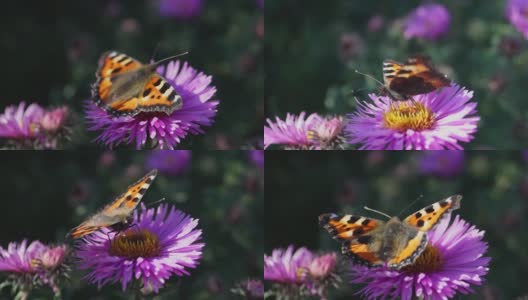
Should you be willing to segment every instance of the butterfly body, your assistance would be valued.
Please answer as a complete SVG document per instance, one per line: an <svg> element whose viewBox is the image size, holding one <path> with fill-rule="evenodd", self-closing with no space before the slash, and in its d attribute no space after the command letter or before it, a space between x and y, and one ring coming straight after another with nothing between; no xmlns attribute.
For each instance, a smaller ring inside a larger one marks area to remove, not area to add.
<svg viewBox="0 0 528 300"><path fill-rule="evenodd" d="M133 219L131 215L157 175L157 170L152 170L139 180L128 187L127 191L118 197L112 202L106 206L98 213L90 217L78 226L72 229L69 234L73 238L79 238L96 231L104 227L110 227L114 231L121 231L129 227Z"/></svg>
<svg viewBox="0 0 528 300"><path fill-rule="evenodd" d="M445 86L449 86L451 82L441 73L435 70L429 58L424 56L417 56L409 58L405 63L400 63L393 60L385 60L383 63L383 72L384 86L389 96L396 100L406 100L415 95L428 93Z"/></svg>
<svg viewBox="0 0 528 300"><path fill-rule="evenodd" d="M354 263L371 267L377 267L386 266L390 269L399 269L415 262L425 249L428 241L427 231L434 227L443 216L460 207L461 196L455 195L433 204L411 215L402 221L395 216L386 221L352 215L326 214L319 216L319 223L337 240L343 242L341 250L343 254L349 257Z"/></svg>
<svg viewBox="0 0 528 300"><path fill-rule="evenodd" d="M144 65L138 61L124 54L114 51L110 51L103 54L99 62L99 66L96 75L97 79L92 88L92 95L97 105L114 116L134 116L142 112L161 112L169 114L181 108L183 104L182 98L168 81L161 75L156 72L156 69L165 59L152 64Z"/></svg>

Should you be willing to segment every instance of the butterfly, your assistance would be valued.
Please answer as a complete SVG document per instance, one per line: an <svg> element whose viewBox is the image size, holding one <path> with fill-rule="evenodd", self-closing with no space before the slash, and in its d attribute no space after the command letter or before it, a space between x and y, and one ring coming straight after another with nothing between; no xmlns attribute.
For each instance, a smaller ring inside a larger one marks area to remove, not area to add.
<svg viewBox="0 0 528 300"><path fill-rule="evenodd" d="M131 215L157 175L157 170L154 169L136 182L129 186L126 192L121 195L109 204L104 207L101 211L90 217L78 226L72 229L68 235L75 239L82 237L98 230L104 227L110 227L112 230L117 232L122 231L129 227L133 219Z"/></svg>
<svg viewBox="0 0 528 300"><path fill-rule="evenodd" d="M445 86L449 86L451 82L441 73L435 70L431 62L430 58L423 56L416 56L408 59L404 64L391 60L385 60L383 63L383 72L384 86L387 91L389 96L395 100L406 100L415 95L428 93Z"/></svg>
<svg viewBox="0 0 528 300"><path fill-rule="evenodd" d="M353 263L372 267L386 266L390 269L398 269L413 264L425 249L428 241L427 232L436 226L441 219L452 211L460 207L461 195L454 195L417 211L401 221L396 217L386 216L390 219L386 222L371 218L353 215L341 215L330 213L319 215L319 224L329 232L335 240L343 241L341 250L343 254L351 258Z"/></svg>
<svg viewBox="0 0 528 300"><path fill-rule="evenodd" d="M135 59L125 54L114 51L110 51L105 53L101 56L96 74L97 79L92 88L92 96L96 104L107 112L115 116L134 116L142 112L162 112L168 115L182 107L183 103L182 97L177 92L171 84L161 75L156 72L156 69L161 63L178 56L170 57L151 64L144 65Z"/></svg>

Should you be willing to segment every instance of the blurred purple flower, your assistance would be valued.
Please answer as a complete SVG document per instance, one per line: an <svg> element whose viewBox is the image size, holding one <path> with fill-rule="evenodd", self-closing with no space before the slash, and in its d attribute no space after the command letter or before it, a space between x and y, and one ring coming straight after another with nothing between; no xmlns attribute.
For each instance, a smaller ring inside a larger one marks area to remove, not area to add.
<svg viewBox="0 0 528 300"><path fill-rule="evenodd" d="M526 161L524 162L528 162L528 150L523 150L522 153L523 159Z"/></svg>
<svg viewBox="0 0 528 300"><path fill-rule="evenodd" d="M303 293L310 296L318 296L323 300L328 299L328 288L333 287L337 288L341 282L341 278L339 274L336 253L326 253L318 256L314 256L310 264L302 272L304 280Z"/></svg>
<svg viewBox="0 0 528 300"><path fill-rule="evenodd" d="M60 107L44 113L41 121L41 125L44 130L50 132L55 132L59 130L59 129L63 127L66 121L68 113L68 107Z"/></svg>
<svg viewBox="0 0 528 300"><path fill-rule="evenodd" d="M430 40L435 40L440 38L448 32L451 18L448 10L444 5L433 3L427 3L429 4L424 4L416 8L406 19L404 33L405 38L410 39L415 37Z"/></svg>
<svg viewBox="0 0 528 300"><path fill-rule="evenodd" d="M261 9L264 9L264 0L256 0L258 5Z"/></svg>
<svg viewBox="0 0 528 300"><path fill-rule="evenodd" d="M421 174L437 176L442 177L451 177L459 175L464 169L464 151L448 150L443 151L427 151L422 154L419 158L418 165L419 171Z"/></svg>
<svg viewBox="0 0 528 300"><path fill-rule="evenodd" d="M146 169L157 169L163 174L176 176L181 174L188 169L191 159L192 151L188 150L156 150L150 152L146 160Z"/></svg>
<svg viewBox="0 0 528 300"><path fill-rule="evenodd" d="M66 125L66 121L68 117L68 108L62 107L47 111L37 104L33 103L26 107L26 103L23 101L17 106L14 105L6 107L4 114L0 114L0 137L5 138L18 149L55 149L58 147L59 139L65 136L70 132Z"/></svg>
<svg viewBox="0 0 528 300"><path fill-rule="evenodd" d="M517 37L511 36L503 36L500 41L499 45L499 49L502 55L503 55L511 59L521 53L524 49L524 43L522 39Z"/></svg>
<svg viewBox="0 0 528 300"><path fill-rule="evenodd" d="M366 46L364 41L362 37L358 33L354 32L349 32L341 34L338 44L338 55L342 61L347 62L362 55L365 51Z"/></svg>
<svg viewBox="0 0 528 300"><path fill-rule="evenodd" d="M311 262L307 269L309 275L314 278L324 278L328 276L334 269L336 267L337 259L336 253L330 253L319 256L315 257Z"/></svg>
<svg viewBox="0 0 528 300"><path fill-rule="evenodd" d="M216 88L210 85L212 78L190 67L185 61L182 66L179 60L169 62L166 70L164 66L158 67L157 72L163 75L171 83L183 100L182 108L173 112L172 114L143 112L135 116L115 117L101 109L92 101L86 101L86 115L89 130L103 130L96 140L111 148L122 143L130 144L134 141L137 150L144 148L149 140L153 142L153 146L162 149L173 149L184 138L189 134L203 134L204 132L201 126L210 126L213 122L212 118L216 115L216 108L219 104L219 100L210 100L216 92Z"/></svg>
<svg viewBox="0 0 528 300"><path fill-rule="evenodd" d="M508 0L506 7L506 15L511 24L519 31L522 33L525 39L528 39L528 0Z"/></svg>
<svg viewBox="0 0 528 300"><path fill-rule="evenodd" d="M257 279L248 279L238 283L235 288L230 291L236 294L244 297L244 299L263 299L264 295L264 285L262 281Z"/></svg>
<svg viewBox="0 0 528 300"><path fill-rule="evenodd" d="M264 168L264 150L250 150L249 152L249 156L252 162L258 167L262 169Z"/></svg>
<svg viewBox="0 0 528 300"><path fill-rule="evenodd" d="M76 254L79 260L79 268L91 270L86 278L93 283L97 283L99 288L108 283L121 282L122 289L126 290L129 283L134 279L141 281L143 288L153 290L156 294L171 275L181 276L190 274L185 268L196 268L202 256L202 249L205 243L196 243L201 239L202 231L196 228L199 220L192 218L170 205L162 204L156 208L147 209L142 205L141 213L135 212L133 226L124 232L116 233L106 227L85 237L78 246Z"/></svg>
<svg viewBox="0 0 528 300"><path fill-rule="evenodd" d="M302 271L307 268L308 268L313 258L313 253L304 247L302 247L294 251L294 246L290 245L287 249L275 249L270 256L264 255L264 279L270 281L280 283L286 283L301 284L304 280L302 275Z"/></svg>
<svg viewBox="0 0 528 300"><path fill-rule="evenodd" d="M375 15L371 17L368 22L367 27L370 32L376 32L382 29L384 25L385 21L385 19L380 15Z"/></svg>
<svg viewBox="0 0 528 300"><path fill-rule="evenodd" d="M203 8L203 0L160 0L159 7L160 15L169 17L173 17L181 19L186 20L192 19L199 16L202 12Z"/></svg>
<svg viewBox="0 0 528 300"><path fill-rule="evenodd" d="M277 117L275 123L267 119L268 126L264 126L264 146L266 148L273 144L279 144L284 145L286 149L299 150L329 150L343 147L344 139L343 135L344 121L342 117L330 117L324 118L315 113L311 114L305 119L305 112L301 112L298 117L288 113L285 122Z"/></svg>
<svg viewBox="0 0 528 300"><path fill-rule="evenodd" d="M426 150L463 149L458 142L468 142L473 139L473 135L477 129L477 124L480 119L476 110L477 103L470 101L473 96L473 92L452 84L451 86L426 94L414 96L414 100L396 102L385 96L369 95L374 103L358 103L358 111L348 115L348 123L346 129L349 144L362 144L359 149L364 150Z"/></svg>
<svg viewBox="0 0 528 300"><path fill-rule="evenodd" d="M467 294L472 291L471 285L481 285L485 276L489 270L488 266L491 258L484 256L489 245L482 240L484 232L477 229L463 220L457 215L450 225L451 216L443 218L435 228L428 232L429 244L413 265L407 266L399 270L386 269L385 267L373 268L357 265L352 265L352 283L367 285L358 292L367 299L390 298L399 298L403 300L408 300L416 298L433 299L448 299L453 297L458 293Z"/></svg>

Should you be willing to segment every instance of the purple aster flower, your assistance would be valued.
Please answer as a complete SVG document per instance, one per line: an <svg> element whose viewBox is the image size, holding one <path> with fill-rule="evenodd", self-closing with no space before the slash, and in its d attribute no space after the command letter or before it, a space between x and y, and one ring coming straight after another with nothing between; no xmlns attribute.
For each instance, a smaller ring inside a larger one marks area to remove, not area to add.
<svg viewBox="0 0 528 300"><path fill-rule="evenodd" d="M36 271L32 263L33 260L41 257L42 253L48 248L39 241L34 241L29 244L27 240L24 240L20 243L13 242L8 245L7 249L0 247L0 272L4 272L25 274L31 274L36 272Z"/></svg>
<svg viewBox="0 0 528 300"><path fill-rule="evenodd" d="M343 150L345 146L346 142L344 135L345 122L343 117L339 116L331 117L322 118L317 122L315 122L312 128L308 133L308 138L312 145L313 149L318 150L333 150L338 149Z"/></svg>
<svg viewBox="0 0 528 300"><path fill-rule="evenodd" d="M8 106L5 110L4 114L0 114L0 138L6 139L8 145L18 149L57 149L60 139L67 137L70 131L66 124L68 113L68 108L62 107L49 111L34 103L26 107L26 103L22 101L18 106Z"/></svg>
<svg viewBox="0 0 528 300"><path fill-rule="evenodd" d="M449 151L427 151L422 154L419 159L418 164L419 170L421 174L437 176L442 177L451 177L459 175L464 169L464 152L455 150Z"/></svg>
<svg viewBox="0 0 528 300"><path fill-rule="evenodd" d="M275 283L273 293L281 297L310 296L318 296L322 299L327 299L327 289L331 286L337 287L341 280L337 270L337 258L335 253L317 255L303 247L294 251L294 246L290 246L286 249L275 249L270 257L265 255L264 260L264 279Z"/></svg>
<svg viewBox="0 0 528 300"><path fill-rule="evenodd" d="M191 159L192 151L188 150L157 150L150 153L146 160L146 169L157 169L163 174L176 176L181 174L188 169Z"/></svg>
<svg viewBox="0 0 528 300"><path fill-rule="evenodd" d="M252 162L258 167L262 169L264 168L264 151L262 150L250 150L249 152L249 156Z"/></svg>
<svg viewBox="0 0 528 300"><path fill-rule="evenodd" d="M196 228L198 224L198 219L194 219L170 205L163 204L155 208L146 209L142 204L141 213L135 211L133 226L123 232L111 232L109 228L104 228L83 238L76 252L80 268L90 270L86 278L93 283L97 283L99 288L108 283L121 282L122 289L126 290L129 283L134 279L138 280L145 289L150 289L157 293L167 279L174 275L178 276L189 275L188 268L196 268L202 255L202 249L205 244L196 242L201 239L202 231Z"/></svg>
<svg viewBox="0 0 528 300"><path fill-rule="evenodd" d="M111 148L122 143L130 144L134 142L137 150L145 147L148 140L155 147L162 149L173 149L184 138L189 134L204 134L202 126L210 126L213 122L212 118L216 115L216 108L219 104L219 100L209 100L216 94L216 88L210 85L212 78L190 67L186 62L182 64L178 60L169 62L167 68L161 66L156 70L167 79L182 98L183 102L183 107L169 115L162 112L142 112L135 116L115 117L101 109L92 101L86 101L86 116L89 130L103 130L96 140Z"/></svg>
<svg viewBox="0 0 528 300"><path fill-rule="evenodd" d="M277 117L275 123L269 119L267 119L268 126L264 127L264 144L266 148L273 144L279 144L284 145L286 149L299 150L321 150L340 149L344 148L343 144L345 140L343 136L344 122L343 117L322 117L317 114L311 114L305 119L305 112L301 112L298 117L288 113L285 122Z"/></svg>
<svg viewBox="0 0 528 300"><path fill-rule="evenodd" d="M440 4L431 3L429 4L424 4L418 7L407 17L405 25L404 34L405 38L410 39L414 37L430 40L435 40L440 38L445 35L448 31L450 23L450 14L446 7Z"/></svg>
<svg viewBox="0 0 528 300"><path fill-rule="evenodd" d="M384 267L378 268L372 268L356 265L352 266L353 283L365 284L367 285L358 292L368 299L389 298L399 298L403 300L409 300L415 298L434 299L446 299L454 297L456 293L467 294L472 291L471 285L481 285L489 269L488 266L491 258L484 256L489 245L482 240L484 232L477 229L463 220L457 215L450 225L451 216L442 219L437 226L427 233L429 244L413 265L407 266L399 270L391 270Z"/></svg>
<svg viewBox="0 0 528 300"><path fill-rule="evenodd" d="M35 103L33 103L26 107L26 103L23 101L17 106L14 105L6 107L4 114L0 115L0 137L6 138L17 139L35 138L39 136L41 129L40 123L46 111L42 107Z"/></svg>
<svg viewBox="0 0 528 300"><path fill-rule="evenodd" d="M313 253L304 247L302 247L294 251L294 246L290 246L286 249L275 249L270 256L264 255L264 279L270 281L278 283L300 284L304 281L302 273L302 270L306 269L310 264L313 258Z"/></svg>
<svg viewBox="0 0 528 300"><path fill-rule="evenodd" d="M528 39L528 0L508 0L506 7L506 13L507 17L510 22L516 29L522 33L525 39Z"/></svg>
<svg viewBox="0 0 528 300"><path fill-rule="evenodd" d="M174 17L185 20L192 19L200 15L203 9L203 0L160 0L159 9L160 15L170 17Z"/></svg>
<svg viewBox="0 0 528 300"><path fill-rule="evenodd" d="M26 299L34 287L44 285L48 285L53 291L56 296L60 294L59 283L60 279L67 276L66 273L70 270L65 263L67 252L66 245L48 247L39 241L34 241L29 244L27 240L24 240L20 243L11 242L6 249L0 247L0 272L5 272L9 274L7 280L0 284L5 286L10 285L17 299Z"/></svg>
<svg viewBox="0 0 528 300"><path fill-rule="evenodd" d="M257 0L257 2L258 6L262 9L264 9L264 0Z"/></svg>
<svg viewBox="0 0 528 300"><path fill-rule="evenodd" d="M60 281L68 277L67 274L72 269L66 264L66 260L68 253L68 248L65 244L57 246L50 246L45 249L38 258L33 259L32 263L37 271L38 279L44 284L50 287L56 296L61 295L60 285Z"/></svg>
<svg viewBox="0 0 528 300"><path fill-rule="evenodd" d="M358 111L348 115L348 123L346 129L349 144L361 143L360 150L426 150L463 149L458 142L468 142L473 139L473 135L476 131L480 117L476 115L476 109L477 103L470 101L473 96L473 92L452 84L451 86L426 94L414 96L414 100L402 101L392 101L389 97L370 94L373 103L358 103Z"/></svg>

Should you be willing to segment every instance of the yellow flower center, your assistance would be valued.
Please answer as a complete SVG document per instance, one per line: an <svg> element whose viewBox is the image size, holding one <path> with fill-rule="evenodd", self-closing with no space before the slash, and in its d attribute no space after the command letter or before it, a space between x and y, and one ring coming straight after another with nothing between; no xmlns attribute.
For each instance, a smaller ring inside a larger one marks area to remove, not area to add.
<svg viewBox="0 0 528 300"><path fill-rule="evenodd" d="M404 132L410 129L417 131L421 131L432 128L435 122L435 117L433 112L425 106L423 104L412 101L407 101L403 102L396 102L392 103L388 111L385 112L383 121L386 128L393 129L400 132Z"/></svg>
<svg viewBox="0 0 528 300"><path fill-rule="evenodd" d="M406 273L413 274L424 273L428 273L440 270L443 266L444 262L440 250L436 247L428 244L425 249L422 253L417 259L414 264L404 267L400 270Z"/></svg>
<svg viewBox="0 0 528 300"><path fill-rule="evenodd" d="M145 229L138 231L130 229L118 235L110 242L110 254L116 256L125 257L129 259L132 259L140 257L153 257L159 255L161 251L161 246L159 238L153 233Z"/></svg>

